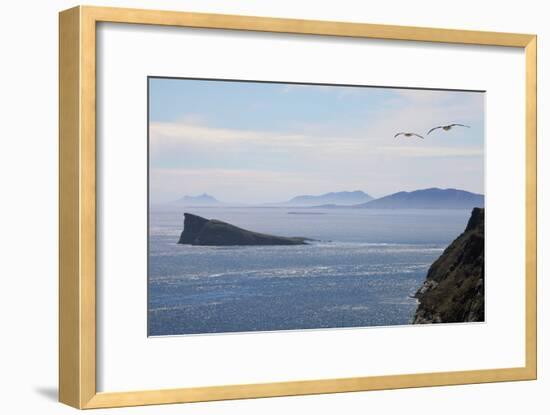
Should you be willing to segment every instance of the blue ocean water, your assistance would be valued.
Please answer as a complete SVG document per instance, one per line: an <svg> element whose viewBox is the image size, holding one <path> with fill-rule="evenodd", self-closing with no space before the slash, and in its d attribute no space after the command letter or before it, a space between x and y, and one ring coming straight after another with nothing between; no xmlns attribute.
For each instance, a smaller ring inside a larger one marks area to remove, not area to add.
<svg viewBox="0 0 550 415"><path fill-rule="evenodd" d="M183 228L183 209L151 209L149 231L148 295L148 332L149 336L212 333L399 325L410 324L417 302L410 297L424 281L428 268L448 244L464 230L470 214L470 210L431 210L299 209L275 208L240 208L186 208L186 212L221 220L255 231L285 236L302 236L316 239L311 244L298 246L209 247L178 245L177 241Z"/></svg>

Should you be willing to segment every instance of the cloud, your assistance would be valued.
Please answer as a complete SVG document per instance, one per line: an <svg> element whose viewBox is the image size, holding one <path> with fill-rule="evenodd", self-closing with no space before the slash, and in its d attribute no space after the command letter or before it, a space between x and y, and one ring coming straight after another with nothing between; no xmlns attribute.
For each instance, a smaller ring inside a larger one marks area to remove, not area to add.
<svg viewBox="0 0 550 415"><path fill-rule="evenodd" d="M417 131L421 134L425 134L424 130L436 121L426 122L426 119L438 119L436 110L427 109L412 112L402 111L388 117L396 125L410 127L398 129L386 122L374 124L362 131L358 131L353 135L325 135L321 126L307 128L315 133L293 132L281 132L220 128L193 124L182 121L174 122L155 122L150 125L151 155L155 160L179 152L207 152L213 148L223 148L226 153L264 153L274 155L281 153L301 153L307 158L308 152L325 155L333 154L355 156L359 154L382 155L401 157L471 156L483 154L482 146L463 146L457 145L435 146L416 140L417 144L402 145L405 139L395 140L393 136L397 130L410 131ZM418 112L427 112L427 116L419 121ZM446 141L439 139L440 144Z"/></svg>
<svg viewBox="0 0 550 415"><path fill-rule="evenodd" d="M401 146L397 147L380 147L380 154L390 155L394 155L397 157L475 157L477 156L482 157L484 153L482 148L463 148L441 147L430 147L408 146Z"/></svg>
<svg viewBox="0 0 550 415"><path fill-rule="evenodd" d="M174 139L178 141L195 140L204 140L218 144L234 141L257 141L270 139L271 134L264 132L242 130L210 127L184 121L178 121L176 122L154 122L150 124L150 140L155 141L166 139Z"/></svg>
<svg viewBox="0 0 550 415"><path fill-rule="evenodd" d="M223 128L215 127L189 122L185 120L171 122L151 122L149 129L151 142L160 149L164 146L193 144L191 145L246 145L263 144L292 145L296 146L305 145L309 145L310 137L299 133L277 133L270 131L265 131Z"/></svg>

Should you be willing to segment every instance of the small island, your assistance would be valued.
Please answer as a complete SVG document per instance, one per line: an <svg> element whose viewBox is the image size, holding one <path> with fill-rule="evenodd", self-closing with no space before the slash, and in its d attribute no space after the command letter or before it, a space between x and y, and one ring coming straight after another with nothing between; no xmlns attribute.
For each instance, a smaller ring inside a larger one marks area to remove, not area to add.
<svg viewBox="0 0 550 415"><path fill-rule="evenodd" d="M184 213L184 228L178 242L180 244L211 246L269 245L305 245L309 239L302 237L284 237L250 231L225 222L213 219L207 219L200 216L189 213Z"/></svg>

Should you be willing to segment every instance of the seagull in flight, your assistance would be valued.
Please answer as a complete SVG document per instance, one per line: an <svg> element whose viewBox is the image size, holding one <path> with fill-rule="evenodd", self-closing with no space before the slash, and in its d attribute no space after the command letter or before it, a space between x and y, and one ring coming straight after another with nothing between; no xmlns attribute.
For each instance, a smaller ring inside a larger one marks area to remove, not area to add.
<svg viewBox="0 0 550 415"><path fill-rule="evenodd" d="M430 132L426 133L429 134L435 130L439 129L443 129L444 131L448 131L452 129L453 127L458 126L469 128L470 128L469 126L461 124L455 123L451 124L442 126L435 127L428 131Z"/></svg>
<svg viewBox="0 0 550 415"><path fill-rule="evenodd" d="M422 139L424 139L424 137L418 134L410 132L400 132L396 134L395 134L394 138L396 138L401 135L402 135L406 137L410 137L414 136L418 137Z"/></svg>

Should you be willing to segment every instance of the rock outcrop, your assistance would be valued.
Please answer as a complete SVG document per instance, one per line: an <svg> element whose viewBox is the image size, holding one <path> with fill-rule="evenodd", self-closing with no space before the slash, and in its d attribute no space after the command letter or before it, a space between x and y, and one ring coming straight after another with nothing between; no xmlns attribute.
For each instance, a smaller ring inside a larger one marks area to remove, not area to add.
<svg viewBox="0 0 550 415"><path fill-rule="evenodd" d="M301 237L283 237L259 233L243 229L225 222L213 219L210 220L190 213L184 213L184 229L177 243L182 244L216 246L251 245L304 245L308 239Z"/></svg>
<svg viewBox="0 0 550 415"><path fill-rule="evenodd" d="M447 247L441 256L433 263L428 272L426 280L422 286L415 295L419 302L412 324L464 322L475 322L484 321L485 316L484 267L484 208L474 208L465 231Z"/></svg>

